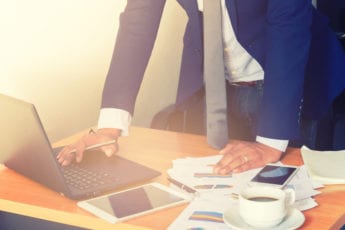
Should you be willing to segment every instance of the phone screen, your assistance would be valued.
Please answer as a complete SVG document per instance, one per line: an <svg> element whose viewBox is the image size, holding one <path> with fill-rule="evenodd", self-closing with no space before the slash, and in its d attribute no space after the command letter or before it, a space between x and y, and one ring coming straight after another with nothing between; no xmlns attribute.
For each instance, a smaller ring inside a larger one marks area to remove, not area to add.
<svg viewBox="0 0 345 230"><path fill-rule="evenodd" d="M115 216L118 218L122 218L133 215L150 210L178 202L184 200L182 198L159 188L151 185L145 185L145 186L113 194L109 196L102 197L90 200L89 203L94 206L113 216Z"/></svg>
<svg viewBox="0 0 345 230"><path fill-rule="evenodd" d="M298 168L294 167L284 166L266 165L263 169L262 168L251 181L252 182L256 182L260 183L271 184L280 186L284 186L291 178L296 172Z"/></svg>

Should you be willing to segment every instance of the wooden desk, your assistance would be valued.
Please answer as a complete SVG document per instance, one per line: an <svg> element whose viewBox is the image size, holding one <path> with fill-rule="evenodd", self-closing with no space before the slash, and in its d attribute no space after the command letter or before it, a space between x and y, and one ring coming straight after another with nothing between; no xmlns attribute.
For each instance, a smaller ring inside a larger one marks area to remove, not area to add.
<svg viewBox="0 0 345 230"><path fill-rule="evenodd" d="M126 222L117 224L110 224L96 217L77 207L76 202L62 196L57 193L18 174L2 165L0 165L0 211L4 211L66 224L80 227L98 229L116 229L115 227L123 229L140 229L144 228L159 229L166 229L185 207L184 205L160 211L150 215L142 216ZM206 143L206 137L200 136L163 131L134 127L130 129L130 137L119 138L120 150L118 154L125 157L161 171L162 175L153 180L164 184L168 184L166 177L166 170L171 167L171 163L173 159L189 156L200 157L215 154L216 150L210 148ZM345 185L332 185L321 189L322 194L314 197L320 206L304 212L306 219L302 229L330 229L345 212ZM282 161L285 163L299 165L303 163L298 149L290 149ZM53 145L56 146L66 144L77 138L80 135L76 135Z"/></svg>

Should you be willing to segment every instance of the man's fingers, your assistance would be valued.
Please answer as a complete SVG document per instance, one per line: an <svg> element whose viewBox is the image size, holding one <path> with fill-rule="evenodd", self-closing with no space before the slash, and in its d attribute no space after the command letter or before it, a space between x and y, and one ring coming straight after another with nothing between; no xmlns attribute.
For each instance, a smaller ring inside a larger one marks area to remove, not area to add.
<svg viewBox="0 0 345 230"><path fill-rule="evenodd" d="M221 174L227 174L240 166L244 164L246 164L249 159L250 158L244 154L250 153L250 149L246 143L247 142L233 140L223 149L222 149L220 153L224 154L223 158L218 162L214 168L214 173Z"/></svg>
<svg viewBox="0 0 345 230"><path fill-rule="evenodd" d="M67 146L66 146L58 153L57 158L58 162L62 165L64 166L69 165L72 161L76 160L77 162L81 162L85 148L85 144L83 140L80 140L74 144Z"/></svg>
<svg viewBox="0 0 345 230"><path fill-rule="evenodd" d="M86 146L85 146L84 142L79 142L77 146L76 145L75 159L77 163L78 161L78 163L82 161L83 156L85 149Z"/></svg>
<svg viewBox="0 0 345 230"><path fill-rule="evenodd" d="M65 154L58 159L59 163L64 166L68 165L72 161L74 157L72 153L70 154Z"/></svg>
<svg viewBox="0 0 345 230"><path fill-rule="evenodd" d="M93 149L99 150L103 152L108 156L114 155L118 150L117 138L120 136L121 130L117 129L107 128L105 129L100 129L96 131L93 130L85 135L72 145L66 146L58 153L57 158L58 162L62 165L68 165L74 160L77 162L81 162L83 158L84 153L86 149L92 150Z"/></svg>
<svg viewBox="0 0 345 230"><path fill-rule="evenodd" d="M231 172L240 172L253 168L253 163L254 163L250 158L250 157L244 154L239 153L230 157L227 155L215 166L214 171L215 173L225 175L223 174L227 174Z"/></svg>
<svg viewBox="0 0 345 230"><path fill-rule="evenodd" d="M226 152L223 157L215 166L213 171L217 174L227 174L244 163L243 161L243 157L241 157L241 152L235 151L236 152L231 151L233 152Z"/></svg>
<svg viewBox="0 0 345 230"><path fill-rule="evenodd" d="M221 174L227 174L231 172L237 173L260 167L265 165L265 164L277 161L280 157L282 153L278 150L272 148L259 143L254 142L236 141L232 141L223 149L222 149L220 153L224 154L223 158L218 162L214 168L214 173Z"/></svg>

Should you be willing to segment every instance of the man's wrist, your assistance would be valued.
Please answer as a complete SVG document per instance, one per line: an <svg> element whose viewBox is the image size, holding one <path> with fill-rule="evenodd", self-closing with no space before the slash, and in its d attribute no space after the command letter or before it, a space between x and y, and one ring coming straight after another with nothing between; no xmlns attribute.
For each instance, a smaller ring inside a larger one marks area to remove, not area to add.
<svg viewBox="0 0 345 230"><path fill-rule="evenodd" d="M288 145L288 140L275 139L263 137L261 136L257 136L256 139L256 141L262 144L269 146L282 152L285 152Z"/></svg>
<svg viewBox="0 0 345 230"><path fill-rule="evenodd" d="M120 129L112 128L101 128L97 130L97 133L100 134L108 136L115 140L119 138L118 137L121 135L121 131Z"/></svg>

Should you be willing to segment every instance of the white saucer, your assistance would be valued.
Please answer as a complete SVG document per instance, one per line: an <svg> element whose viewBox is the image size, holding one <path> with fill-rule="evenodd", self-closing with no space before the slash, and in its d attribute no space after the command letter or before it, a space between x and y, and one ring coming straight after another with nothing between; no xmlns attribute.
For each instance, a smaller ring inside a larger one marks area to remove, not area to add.
<svg viewBox="0 0 345 230"><path fill-rule="evenodd" d="M290 209L287 215L283 221L278 225L273 227L274 228L269 228L269 230L293 230L298 228L304 223L305 219L305 218L302 212L297 209L293 208L294 209ZM242 218L239 216L238 209L236 208L230 208L224 212L223 217L225 224L234 229L239 230L254 230L255 228L250 226L244 222Z"/></svg>

